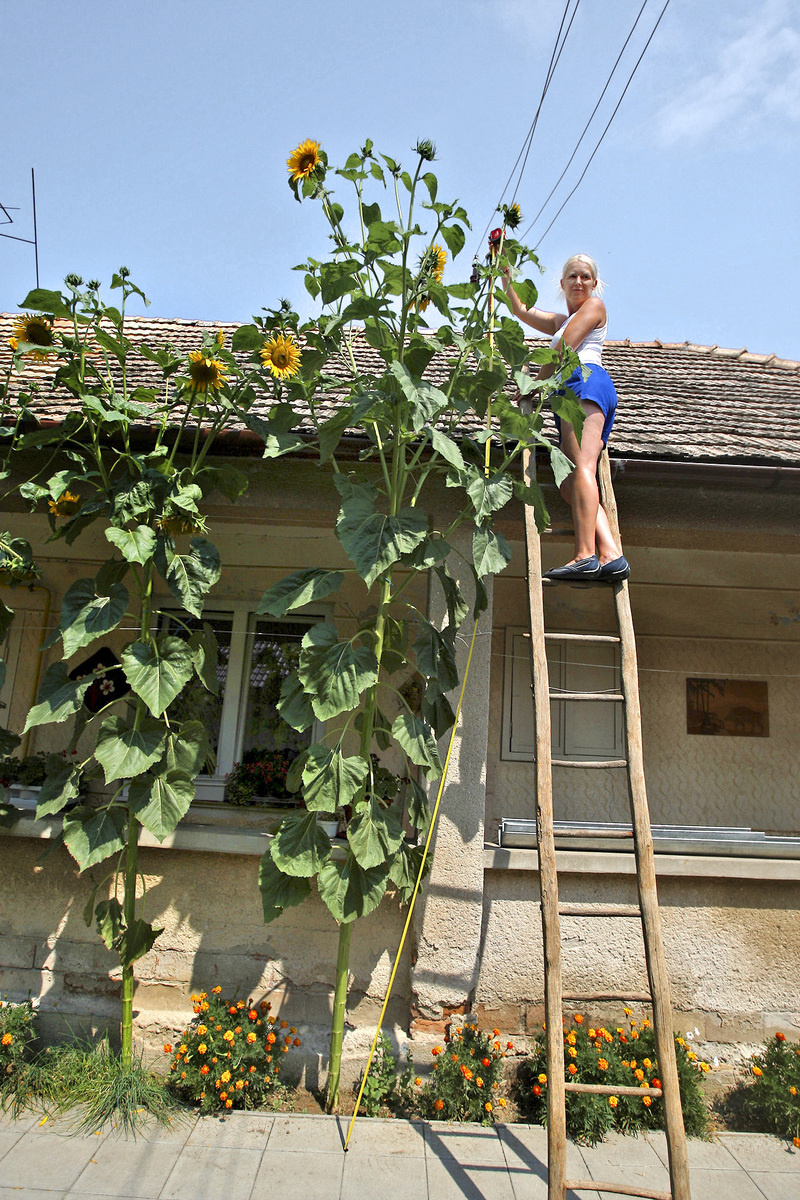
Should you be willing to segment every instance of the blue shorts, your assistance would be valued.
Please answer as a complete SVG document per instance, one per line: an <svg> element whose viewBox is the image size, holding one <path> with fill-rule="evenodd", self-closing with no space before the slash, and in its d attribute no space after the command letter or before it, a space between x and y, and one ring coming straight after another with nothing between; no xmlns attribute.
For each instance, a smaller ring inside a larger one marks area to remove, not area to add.
<svg viewBox="0 0 800 1200"><path fill-rule="evenodd" d="M604 423L602 435L603 445L607 443L615 418L617 403L617 395L611 378L602 366L590 365L591 374L585 380L579 367L563 384L564 388L569 387L579 399L590 401L600 408L604 416ZM554 412L554 420L561 438L561 420Z"/></svg>

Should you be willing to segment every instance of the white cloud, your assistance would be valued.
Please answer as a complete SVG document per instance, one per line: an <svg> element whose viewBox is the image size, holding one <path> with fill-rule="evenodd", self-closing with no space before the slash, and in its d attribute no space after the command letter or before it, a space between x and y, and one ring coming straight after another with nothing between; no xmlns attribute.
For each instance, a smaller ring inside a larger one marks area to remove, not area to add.
<svg viewBox="0 0 800 1200"><path fill-rule="evenodd" d="M681 93L660 112L656 119L660 140L668 145L689 141L696 142L735 129L737 136L752 135L758 131L800 121L800 32L787 21L787 5L769 0L739 36L722 47L711 71L685 85Z"/></svg>

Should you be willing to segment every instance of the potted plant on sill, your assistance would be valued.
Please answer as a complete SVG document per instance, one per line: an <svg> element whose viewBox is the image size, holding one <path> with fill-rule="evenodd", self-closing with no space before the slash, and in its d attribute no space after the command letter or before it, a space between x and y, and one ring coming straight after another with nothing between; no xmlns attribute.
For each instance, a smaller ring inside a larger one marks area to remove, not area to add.
<svg viewBox="0 0 800 1200"><path fill-rule="evenodd" d="M225 803L238 806L265 805L280 807L298 807L302 803L299 797L289 791L286 785L288 771L298 752L289 748L270 750L257 748L246 751L240 761L236 762L226 778Z"/></svg>

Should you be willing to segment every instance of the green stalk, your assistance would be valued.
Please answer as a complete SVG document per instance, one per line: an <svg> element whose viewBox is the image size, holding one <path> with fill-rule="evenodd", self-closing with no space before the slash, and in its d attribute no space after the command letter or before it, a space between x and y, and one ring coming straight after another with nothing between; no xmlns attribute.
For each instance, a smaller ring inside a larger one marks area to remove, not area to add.
<svg viewBox="0 0 800 1200"><path fill-rule="evenodd" d="M329 1073L327 1089L327 1112L334 1112L338 1105L344 1022L346 1006L350 948L352 935L353 921L339 926L338 949L329 1060Z"/></svg>
<svg viewBox="0 0 800 1200"><path fill-rule="evenodd" d="M138 821L129 811L128 823L123 905L124 923L126 928L131 928L135 920L136 888L138 848ZM123 963L122 978L121 1054L121 1063L124 1069L131 1068L132 1058L133 1036L132 1028L133 1020L134 963Z"/></svg>

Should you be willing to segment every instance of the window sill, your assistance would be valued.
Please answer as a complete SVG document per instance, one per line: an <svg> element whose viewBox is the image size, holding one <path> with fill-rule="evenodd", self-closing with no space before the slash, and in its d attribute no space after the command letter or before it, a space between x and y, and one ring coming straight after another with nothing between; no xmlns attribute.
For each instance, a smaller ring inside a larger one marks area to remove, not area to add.
<svg viewBox="0 0 800 1200"><path fill-rule="evenodd" d="M669 853L656 853L654 857L657 876L666 877L787 881L800 881L800 859ZM556 850L556 861L558 872L568 874L635 875L635 862L633 853L593 849ZM513 849L485 843L483 855L484 870L505 870L538 872L539 866L538 851L534 849Z"/></svg>

